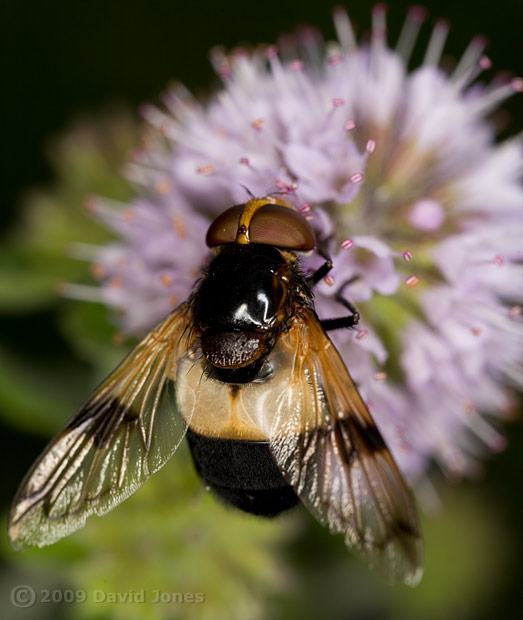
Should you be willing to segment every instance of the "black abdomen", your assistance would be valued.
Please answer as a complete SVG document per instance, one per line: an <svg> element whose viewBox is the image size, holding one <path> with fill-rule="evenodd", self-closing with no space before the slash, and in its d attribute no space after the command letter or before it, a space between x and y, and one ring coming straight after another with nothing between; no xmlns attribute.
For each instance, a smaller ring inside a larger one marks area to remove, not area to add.
<svg viewBox="0 0 523 620"><path fill-rule="evenodd" d="M246 512L261 516L273 517L294 506L299 502L298 497L282 476L270 452L268 442L215 438L207 437L193 431L189 427L187 437L197 472L213 492L228 503Z"/></svg>

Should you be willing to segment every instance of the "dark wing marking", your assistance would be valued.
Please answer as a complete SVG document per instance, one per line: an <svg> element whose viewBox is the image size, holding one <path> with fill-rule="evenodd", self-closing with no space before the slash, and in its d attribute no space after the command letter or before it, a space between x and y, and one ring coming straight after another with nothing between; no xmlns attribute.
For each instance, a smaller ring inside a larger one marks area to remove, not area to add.
<svg viewBox="0 0 523 620"><path fill-rule="evenodd" d="M50 544L83 526L87 517L93 513L103 515L131 495L172 456L185 433L187 422L178 412L174 380L179 356L190 346L190 331L187 327L190 316L189 305L183 304L167 317L129 354L115 371L94 391L88 400L66 426L50 443L25 477L14 500L9 520L9 536L15 548Z"/></svg>
<svg viewBox="0 0 523 620"><path fill-rule="evenodd" d="M289 332L281 336L281 344L294 354L289 370L288 388L280 396L271 434L271 450L284 476L293 487L300 499L322 524L328 524L332 531L344 533L347 545L352 548L372 567L376 568L389 579L415 585L421 578L423 553L417 514L412 495L357 390L339 354L312 312L305 309L295 320Z"/></svg>

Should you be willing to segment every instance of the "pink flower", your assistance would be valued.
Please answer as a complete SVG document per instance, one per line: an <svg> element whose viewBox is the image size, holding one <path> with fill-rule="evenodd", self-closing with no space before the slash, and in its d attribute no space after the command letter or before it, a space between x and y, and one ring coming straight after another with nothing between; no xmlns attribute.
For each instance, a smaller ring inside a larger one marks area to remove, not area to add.
<svg viewBox="0 0 523 620"><path fill-rule="evenodd" d="M357 331L337 331L333 337L405 474L415 481L433 460L456 473L471 472L483 446L497 450L505 443L482 414L503 415L512 402L506 384L523 387L520 361L523 332L519 306L523 296L523 190L520 177L523 161L522 143L517 139L498 146L486 115L506 98L523 87L522 79L484 85L475 80L489 62L482 54L482 41L475 38L450 76L438 67L447 29L443 21L436 24L423 64L410 73L407 67L421 19L419 9L411 10L394 51L385 40L385 13L382 7L374 9L371 42L358 46L347 15L339 9L334 17L339 40L326 44L314 36L295 40L321 62L313 64L297 57L283 58L274 47L226 54L216 49L212 60L224 84L207 103L198 102L180 86L166 93L162 109L147 104L142 110L152 129L144 149L129 167L129 176L139 187L136 199L129 205L114 205L102 200L93 202L93 210L120 238L108 246L81 250L101 278L101 288L71 287L70 294L103 301L121 311L122 328L129 332L148 329L188 294L206 258L204 239L209 221L227 207L247 200L246 188L259 197L277 189L311 217L320 234L328 238L335 269L318 288L316 303L320 317L340 316L345 311L334 299L339 289L358 303L363 320ZM304 259L304 268L313 266L317 257Z"/></svg>

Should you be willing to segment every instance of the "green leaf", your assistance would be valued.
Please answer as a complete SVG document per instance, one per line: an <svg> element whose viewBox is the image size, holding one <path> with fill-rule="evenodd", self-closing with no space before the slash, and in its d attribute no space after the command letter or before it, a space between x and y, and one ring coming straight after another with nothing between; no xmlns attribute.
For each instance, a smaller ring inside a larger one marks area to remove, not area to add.
<svg viewBox="0 0 523 620"><path fill-rule="evenodd" d="M91 369L72 360L45 358L30 358L12 350L0 341L0 414L5 422L21 430L46 436L54 435L72 415L81 403L88 396L90 384L94 386Z"/></svg>
<svg viewBox="0 0 523 620"><path fill-rule="evenodd" d="M80 359L88 362L97 368L97 374L100 380L115 368L125 356L135 342L121 343L120 333L110 321L111 311L105 306L96 303L70 302L60 307L59 328L73 350Z"/></svg>

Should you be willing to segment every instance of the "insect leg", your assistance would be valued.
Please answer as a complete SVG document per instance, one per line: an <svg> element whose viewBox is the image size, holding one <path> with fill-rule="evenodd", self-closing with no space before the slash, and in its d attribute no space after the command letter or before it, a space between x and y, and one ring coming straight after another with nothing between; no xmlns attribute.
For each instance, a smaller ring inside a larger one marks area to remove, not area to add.
<svg viewBox="0 0 523 620"><path fill-rule="evenodd" d="M358 324L360 319L360 315L354 304L343 296L343 292L346 287L358 279L358 276L354 276L344 283L336 295L335 299L351 313L347 316L330 319L321 320L321 325L325 331L343 328L351 328Z"/></svg>
<svg viewBox="0 0 523 620"><path fill-rule="evenodd" d="M330 258L326 258L326 261L313 273L307 278L307 282L311 287L318 283L322 279L327 275L332 268L333 264Z"/></svg>

